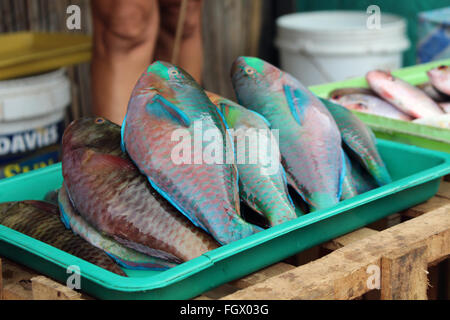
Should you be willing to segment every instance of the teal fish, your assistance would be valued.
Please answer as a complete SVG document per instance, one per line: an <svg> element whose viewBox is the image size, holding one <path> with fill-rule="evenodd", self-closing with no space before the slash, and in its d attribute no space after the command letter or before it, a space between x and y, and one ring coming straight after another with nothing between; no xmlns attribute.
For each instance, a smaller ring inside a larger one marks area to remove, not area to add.
<svg viewBox="0 0 450 320"><path fill-rule="evenodd" d="M341 199L343 200L353 198L353 197L371 190L377 187L376 183L371 176L361 165L358 161L351 160L346 153L344 153L345 157L346 169L346 174L343 182L342 193Z"/></svg>
<svg viewBox="0 0 450 320"><path fill-rule="evenodd" d="M376 140L372 131L350 111L344 107L325 100L323 102L333 116L341 132L342 138L345 144L358 159L365 168L373 177L380 187L393 181L380 155L376 146Z"/></svg>
<svg viewBox="0 0 450 320"><path fill-rule="evenodd" d="M226 123L198 83L182 69L167 63L158 61L149 66L140 78L132 93L126 117L122 127L122 145L141 172L147 177L154 188L197 226L208 232L221 244L226 244L254 234L262 229L245 221L240 215L240 206L238 188L238 177L233 148L233 142L227 131Z"/></svg>
<svg viewBox="0 0 450 320"><path fill-rule="evenodd" d="M71 203L65 187L63 186L58 193L58 199L61 219L65 226L79 236L97 248L101 249L123 267L130 269L147 270L164 270L175 266L178 264L149 256L148 256L125 246L115 241L109 237L101 233L94 228L79 215L73 207Z"/></svg>
<svg viewBox="0 0 450 320"><path fill-rule="evenodd" d="M288 182L303 198L313 210L327 208L339 202L345 167L343 155L341 151L341 137L337 126L331 115L320 100L316 97L296 79L272 65L260 59L252 57L239 57L234 63L232 69L232 82L240 104L263 115L270 123L272 129L279 130L279 145L281 153L283 166L286 170Z"/></svg>
<svg viewBox="0 0 450 320"><path fill-rule="evenodd" d="M278 144L269 127L266 119L258 113L249 110L232 101L215 94L207 92L208 96L223 115L229 127L233 130L235 142L235 151L238 156L237 165L239 176L239 189L241 199L252 209L267 218L271 226L277 225L289 220L295 219L297 215L289 197L284 170L280 162L280 156L278 148Z"/></svg>

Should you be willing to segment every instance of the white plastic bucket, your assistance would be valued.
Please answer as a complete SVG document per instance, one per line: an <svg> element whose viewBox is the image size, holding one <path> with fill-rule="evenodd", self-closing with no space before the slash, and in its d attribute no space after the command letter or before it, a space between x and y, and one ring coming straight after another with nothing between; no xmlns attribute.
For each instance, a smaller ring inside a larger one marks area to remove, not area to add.
<svg viewBox="0 0 450 320"><path fill-rule="evenodd" d="M367 72L374 69L392 70L402 67L402 52L410 47L410 43L406 35L406 20L395 15L380 13L380 29L369 28L367 22L370 17L367 13L355 11L315 11L317 12L296 13L283 16L277 19L277 38L275 42L280 51L281 65L282 69L290 73L307 86L317 84L342 80L363 75Z"/></svg>
<svg viewBox="0 0 450 320"><path fill-rule="evenodd" d="M64 69L31 77L0 81L0 178L9 177L32 170L44 167L60 160L60 144L65 122L65 112L71 101L70 80L66 77Z"/></svg>

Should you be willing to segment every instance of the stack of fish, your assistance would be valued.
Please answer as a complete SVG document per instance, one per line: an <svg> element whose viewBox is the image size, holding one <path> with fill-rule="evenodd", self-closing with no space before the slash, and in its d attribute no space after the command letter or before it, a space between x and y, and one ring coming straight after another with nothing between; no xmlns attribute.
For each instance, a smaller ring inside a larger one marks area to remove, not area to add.
<svg viewBox="0 0 450 320"><path fill-rule="evenodd" d="M319 99L293 77L261 59L250 57L239 57L232 66L232 81L240 104L205 91L185 70L164 62L155 62L143 73L133 91L122 128L102 118L87 118L74 121L64 132L62 164L64 183L58 194L59 214L64 225L73 231L67 241L81 241L103 262L85 258L118 274L125 275L112 261L125 268L140 269L166 269L199 256L211 250L314 211L328 208L344 200L391 182L391 178L378 152L373 134L363 123L344 107ZM26 219L32 219L37 211L52 220L58 210L35 202L6 203L0 209L0 223L13 228L16 214L23 206L33 213ZM46 241L64 250L66 246L58 246L58 241L52 241L61 230L51 229ZM20 226L16 229L32 236L39 235ZM256 151L255 161L249 160Z"/></svg>
<svg viewBox="0 0 450 320"><path fill-rule="evenodd" d="M399 78L395 77L388 72L377 70L367 72L366 79L370 89L360 88L347 88L334 90L330 95L330 101L340 104L349 109L395 119L444 128L450 128L450 67L442 65L432 69L427 72L430 82L418 86L414 86Z"/></svg>

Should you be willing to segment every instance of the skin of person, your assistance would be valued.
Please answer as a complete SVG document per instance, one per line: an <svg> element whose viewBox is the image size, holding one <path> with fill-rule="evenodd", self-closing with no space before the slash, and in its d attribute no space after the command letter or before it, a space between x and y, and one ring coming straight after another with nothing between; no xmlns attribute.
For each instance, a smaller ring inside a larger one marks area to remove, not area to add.
<svg viewBox="0 0 450 320"><path fill-rule="evenodd" d="M126 113L128 101L132 90L138 78L149 64L156 60L171 61L182 0L92 0L92 8L94 32L93 37L94 41L91 70L92 96L92 107L93 114L106 118L120 125ZM200 83L203 66L203 58L201 24L202 0L188 0L177 65L184 69Z"/></svg>

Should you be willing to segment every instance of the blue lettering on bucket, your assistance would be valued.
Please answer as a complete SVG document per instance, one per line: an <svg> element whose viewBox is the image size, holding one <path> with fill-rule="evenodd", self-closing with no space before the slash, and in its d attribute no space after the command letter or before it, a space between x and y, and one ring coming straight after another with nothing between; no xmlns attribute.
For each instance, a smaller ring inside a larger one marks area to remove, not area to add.
<svg viewBox="0 0 450 320"><path fill-rule="evenodd" d="M0 179L14 176L18 174L24 173L51 165L59 161L60 157L60 144L64 128L64 121L40 128L36 128L32 130L20 132L9 135L0 135Z"/></svg>

